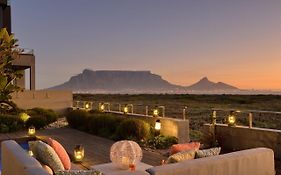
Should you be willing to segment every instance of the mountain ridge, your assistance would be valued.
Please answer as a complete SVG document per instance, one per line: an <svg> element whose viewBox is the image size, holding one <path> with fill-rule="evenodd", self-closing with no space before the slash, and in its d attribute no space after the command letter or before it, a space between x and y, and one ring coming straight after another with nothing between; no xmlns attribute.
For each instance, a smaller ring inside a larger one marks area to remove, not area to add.
<svg viewBox="0 0 281 175"><path fill-rule="evenodd" d="M95 71L88 69L84 69L82 72L69 78L69 80L62 84L49 88L47 89L54 90L71 90L77 92L104 93L187 93L190 91L224 91L228 92L240 90L235 87L222 82L215 83L211 81L206 77L203 78L197 82L189 86L182 86L173 84L164 79L159 75L155 74L150 71L141 71L119 70L99 70Z"/></svg>

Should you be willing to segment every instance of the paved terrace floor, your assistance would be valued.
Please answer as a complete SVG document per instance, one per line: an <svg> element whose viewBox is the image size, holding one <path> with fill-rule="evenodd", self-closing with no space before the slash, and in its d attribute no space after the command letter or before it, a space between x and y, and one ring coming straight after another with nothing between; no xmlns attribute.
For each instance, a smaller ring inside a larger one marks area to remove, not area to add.
<svg viewBox="0 0 281 175"><path fill-rule="evenodd" d="M85 158L81 164L76 164L74 168L85 169L89 169L90 166L98 164L106 163L110 162L110 156L109 158L110 149L114 141L100 137L99 137L83 132L66 127L62 128L48 129L37 131L36 135L40 137L41 136L45 136L53 138L59 141L65 148L69 154L73 154L74 147L78 144L82 144L85 149ZM162 156L160 153L151 151L143 150L143 157L142 161L153 166L160 165L161 160L166 159L166 157ZM19 138L26 137L26 132L15 132L17 133L4 134L0 134L0 141L10 139L15 139Z"/></svg>
<svg viewBox="0 0 281 175"><path fill-rule="evenodd" d="M83 169L87 169L93 165L110 162L109 154L110 148L114 141L99 137L92 135L76 130L65 127L65 128L48 129L37 131L37 136L46 136L51 137L59 141L66 149L68 153L72 154L74 146L78 144L82 144L85 148L85 157L84 161L80 164L75 164L75 168ZM160 153L143 150L144 157L142 161L146 163L154 166L159 165L162 159L166 159L166 157L162 156ZM4 140L11 139L15 139L19 138L26 137L26 132L15 132L17 133L5 134L0 134L0 142ZM275 163L276 167L277 175L281 175L281 161L276 160Z"/></svg>

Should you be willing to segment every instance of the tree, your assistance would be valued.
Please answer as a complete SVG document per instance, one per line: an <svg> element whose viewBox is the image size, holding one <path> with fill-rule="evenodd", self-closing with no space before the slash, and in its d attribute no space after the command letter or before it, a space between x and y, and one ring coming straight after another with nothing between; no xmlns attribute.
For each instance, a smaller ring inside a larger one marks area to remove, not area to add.
<svg viewBox="0 0 281 175"><path fill-rule="evenodd" d="M16 80L22 78L23 74L23 70L16 70L14 66L13 65L13 61L17 59L19 59L19 54L21 51L17 44L18 40L14 38L13 34L9 35L9 34L5 28L1 28L3 29L0 29L0 112L7 111L11 111L9 110L15 111L17 110L17 106L11 101L12 97L11 95L12 93L20 91L21 89L20 87L15 84Z"/></svg>

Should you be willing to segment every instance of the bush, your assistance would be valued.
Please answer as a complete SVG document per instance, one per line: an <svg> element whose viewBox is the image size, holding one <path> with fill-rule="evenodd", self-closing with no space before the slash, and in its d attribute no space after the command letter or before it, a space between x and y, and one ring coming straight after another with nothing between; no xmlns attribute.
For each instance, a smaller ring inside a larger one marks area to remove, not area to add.
<svg viewBox="0 0 281 175"><path fill-rule="evenodd" d="M89 113L85 111L81 110L74 110L67 113L66 118L68 123L70 127L77 129L83 130L87 130L88 128L87 129L87 124L89 120Z"/></svg>
<svg viewBox="0 0 281 175"><path fill-rule="evenodd" d="M49 124L54 122L57 121L58 117L58 114L54 111L50 109L36 108L31 109L27 110L27 114L33 117L34 116L40 116L45 118L46 119L46 123Z"/></svg>
<svg viewBox="0 0 281 175"><path fill-rule="evenodd" d="M121 122L121 123L117 129L117 135L118 139L124 139L140 141L148 139L150 134L150 125L142 120L136 119L125 119L125 120Z"/></svg>
<svg viewBox="0 0 281 175"><path fill-rule="evenodd" d="M47 121L46 118L42 117L32 117L28 119L25 124L27 128L31 126L33 126L37 129L39 129L43 128L47 125Z"/></svg>
<svg viewBox="0 0 281 175"><path fill-rule="evenodd" d="M108 114L104 114L100 115L96 114L97 115L92 115L89 120L88 127L88 129L90 133L104 137L111 138L111 139L115 138L115 135L117 128L121 122L122 120L121 118L112 116L113 115Z"/></svg>
<svg viewBox="0 0 281 175"><path fill-rule="evenodd" d="M151 137L147 142L149 146L155 149L166 149L173 145L173 144L177 144L178 143L178 139L176 137L172 136L167 136L159 135L155 137Z"/></svg>
<svg viewBox="0 0 281 175"><path fill-rule="evenodd" d="M23 128L24 128L24 124L18 116L10 115L0 115L0 133L14 132L19 130Z"/></svg>

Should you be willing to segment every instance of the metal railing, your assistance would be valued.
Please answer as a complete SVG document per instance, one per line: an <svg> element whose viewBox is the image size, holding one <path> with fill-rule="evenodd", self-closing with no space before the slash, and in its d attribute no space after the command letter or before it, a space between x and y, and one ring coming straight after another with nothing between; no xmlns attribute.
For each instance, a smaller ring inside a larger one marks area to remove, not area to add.
<svg viewBox="0 0 281 175"><path fill-rule="evenodd" d="M34 55L34 50L33 49L25 48L21 48L21 54Z"/></svg>

